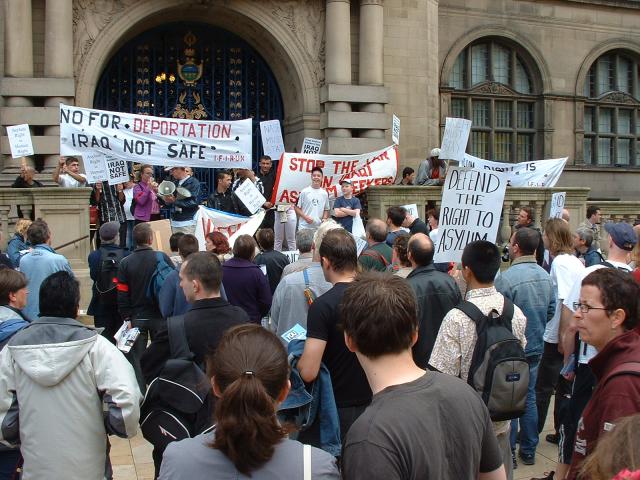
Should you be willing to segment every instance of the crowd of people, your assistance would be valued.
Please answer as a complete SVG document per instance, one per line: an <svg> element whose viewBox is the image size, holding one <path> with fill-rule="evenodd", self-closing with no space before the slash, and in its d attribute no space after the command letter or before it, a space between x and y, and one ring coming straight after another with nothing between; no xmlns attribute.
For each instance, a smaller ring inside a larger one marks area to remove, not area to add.
<svg viewBox="0 0 640 480"><path fill-rule="evenodd" d="M362 206L349 181L341 182L341 195L331 204L317 167L295 205L262 205L271 212L253 235L237 235L232 242L218 230L208 233L202 246L194 235L200 185L188 168L172 167L174 193L162 194L154 180L152 166L141 165L138 179L118 186L95 184L93 198L100 210L99 246L88 258L93 293L89 307L96 329L79 322L80 288L67 260L51 248L52 233L44 220L19 220L0 271L0 479L62 478L111 479L108 436L132 437L140 427L152 444L157 479L228 478L366 478L511 479L519 463L534 465L538 443L554 395L553 420L555 432L546 439L558 444L558 466L544 479L606 479L640 470L637 437L640 409L640 227L623 222L602 223L599 207L588 207L586 219L574 233L566 219L551 219L536 229L532 209L521 207L504 255L495 243L479 240L466 245L460 263L433 263L439 237L439 208L427 209L425 222L398 205L387 208L386 218L361 218ZM170 381L188 364L212 385L197 396L202 405L179 421L186 434L179 438L161 426L155 437L148 432L158 411L148 409L160 380ZM248 178L269 200L276 180L271 159L262 157L257 171L221 172L206 204L227 212L247 214L233 189ZM153 249L153 232L148 222L162 203L171 213L171 255ZM54 173L54 180L68 188L87 184L76 159L64 159ZM435 148L417 174L418 184L439 184L446 166ZM281 252L286 248L300 251L294 263ZM135 331L137 335L123 347L122 336ZM402 182L411 185L413 172L404 172Z"/></svg>

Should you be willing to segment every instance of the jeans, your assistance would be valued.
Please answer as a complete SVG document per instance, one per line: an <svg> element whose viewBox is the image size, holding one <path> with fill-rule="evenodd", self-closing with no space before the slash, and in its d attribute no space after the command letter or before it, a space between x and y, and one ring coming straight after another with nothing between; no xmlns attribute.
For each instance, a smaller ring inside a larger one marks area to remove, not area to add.
<svg viewBox="0 0 640 480"><path fill-rule="evenodd" d="M291 206L286 212L287 222L280 222L280 213L276 211L274 226L275 241L274 248L275 250L281 252L282 250L283 239L286 237L287 249L289 251L296 250L296 241L295 239L297 218L294 210Z"/></svg>
<svg viewBox="0 0 640 480"><path fill-rule="evenodd" d="M520 443L520 452L525 455L535 455L537 445L539 440L538 427L538 414L536 402L536 393L535 389L537 380L539 363L540 365L541 355L527 356L527 361L529 365L529 380L528 389L524 414L518 419L512 420L510 441L512 451L515 451L516 439L519 433Z"/></svg>
<svg viewBox="0 0 640 480"><path fill-rule="evenodd" d="M538 432L541 433L544 428L551 397L558 383L560 370L562 369L563 361L563 355L558 352L558 345L552 343L544 342L544 352L540 361L539 368L535 390L538 418ZM554 427L557 433L559 427L554 416ZM558 395L555 399L558 400Z"/></svg>

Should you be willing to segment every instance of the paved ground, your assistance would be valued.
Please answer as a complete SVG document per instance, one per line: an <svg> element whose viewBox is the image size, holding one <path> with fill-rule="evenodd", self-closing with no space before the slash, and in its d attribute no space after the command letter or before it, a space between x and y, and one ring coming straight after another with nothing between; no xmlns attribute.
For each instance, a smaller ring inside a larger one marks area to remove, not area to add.
<svg viewBox="0 0 640 480"><path fill-rule="evenodd" d="M151 454L152 448L144 439L140 433L137 436L129 440L122 439L110 436L112 444L111 456L114 472L114 480L153 480L154 470ZM528 480L533 477L542 477L543 473L554 470L557 458L557 446L549 443L544 440L545 435L551 432L551 421L553 409L553 403L550 407L545 431L541 435L536 457L536 464L532 466L525 466L521 464L514 472L514 480Z"/></svg>

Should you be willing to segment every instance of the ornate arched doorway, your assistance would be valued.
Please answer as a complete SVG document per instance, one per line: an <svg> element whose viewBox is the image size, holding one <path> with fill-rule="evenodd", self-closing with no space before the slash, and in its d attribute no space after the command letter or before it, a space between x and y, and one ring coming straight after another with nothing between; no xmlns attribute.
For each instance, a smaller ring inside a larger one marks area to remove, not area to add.
<svg viewBox="0 0 640 480"><path fill-rule="evenodd" d="M225 30L204 24L179 22L168 24L150 30L136 37L123 46L111 59L102 73L94 95L94 108L159 116L213 120L235 120L253 117L253 145L254 163L262 153L259 121L283 118L283 104L280 90L271 69L257 52L238 36ZM197 169L196 176L209 187L213 187L212 169Z"/></svg>

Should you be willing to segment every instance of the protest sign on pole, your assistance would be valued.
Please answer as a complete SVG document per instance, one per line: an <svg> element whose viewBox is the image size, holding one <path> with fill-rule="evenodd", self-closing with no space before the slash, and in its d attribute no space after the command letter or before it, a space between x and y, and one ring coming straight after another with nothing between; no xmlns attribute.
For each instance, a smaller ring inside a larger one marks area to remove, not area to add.
<svg viewBox="0 0 640 480"><path fill-rule="evenodd" d="M339 185L342 180L350 180L354 190L354 194L358 194L371 185L392 185L396 176L398 165L398 158L396 146L391 146L379 151L358 155L306 155L294 153L284 153L279 165L271 203L296 203L301 190L311 184L311 170L316 166L322 169L324 174L322 186L328 193L330 198L334 198L340 195Z"/></svg>
<svg viewBox="0 0 640 480"><path fill-rule="evenodd" d="M237 188L234 192L244 205L252 214L259 210L266 201L265 197L260 192L252 181L247 177Z"/></svg>
<svg viewBox="0 0 640 480"><path fill-rule="evenodd" d="M260 122L260 126L263 150L264 154L269 156L274 160L278 160L284 151L284 147L281 129L279 120L271 120Z"/></svg>
<svg viewBox="0 0 640 480"><path fill-rule="evenodd" d="M462 160L464 157L472 122L466 119L446 117L444 136L441 143L439 158L443 159Z"/></svg>
<svg viewBox="0 0 640 480"><path fill-rule="evenodd" d="M467 167L479 170L501 172L505 173L508 186L519 187L554 187L558 180L562 172L568 158L562 158L524 162L513 164L509 163L489 161L466 154L458 166Z"/></svg>
<svg viewBox="0 0 640 480"><path fill-rule="evenodd" d="M319 154L321 149L322 144L322 140L309 137L305 137L302 146L301 153L306 154Z"/></svg>
<svg viewBox="0 0 640 480"><path fill-rule="evenodd" d="M495 243L506 189L506 180L503 174L457 167L449 167L444 185L439 222L439 232L440 236L434 258L435 263L459 262L464 248L468 243L478 240L486 240Z"/></svg>
<svg viewBox="0 0 640 480"><path fill-rule="evenodd" d="M394 113L392 123L392 140L394 144L399 145L400 127L400 119Z"/></svg>
<svg viewBox="0 0 640 480"><path fill-rule="evenodd" d="M562 213L564 208L566 197L566 192L556 192L552 194L550 209L549 218L562 218Z"/></svg>
<svg viewBox="0 0 640 480"><path fill-rule="evenodd" d="M408 205L404 205L401 207L406 209L407 213L417 218L419 217L418 212L417 204L410 204Z"/></svg>
<svg viewBox="0 0 640 480"><path fill-rule="evenodd" d="M34 153L30 132L28 124L19 124L21 125L9 126L6 127L12 158L17 158L25 156L33 155Z"/></svg>
<svg viewBox="0 0 640 480"><path fill-rule="evenodd" d="M201 205L195 215L196 225L195 235L199 243L201 250L205 250L206 246L205 236L212 231L219 231L228 237L231 248L238 235L246 234L253 236L265 217L265 211L261 210L257 213L249 217L233 214L202 206Z"/></svg>
<svg viewBox="0 0 640 480"><path fill-rule="evenodd" d="M98 151L106 155L137 163L165 166L185 166L207 168L252 168L252 119L236 121L211 121L168 118L83 108L60 104L60 152L63 156L83 155L88 152Z"/></svg>
<svg viewBox="0 0 640 480"><path fill-rule="evenodd" d="M108 181L109 185L115 185L123 183L128 181L130 177L129 176L128 167L126 161L118 158L107 156L106 159L106 165L109 176Z"/></svg>
<svg viewBox="0 0 640 480"><path fill-rule="evenodd" d="M87 152L82 155L87 181L87 183L92 184L99 182L104 181L109 179L109 174L107 169L106 156L100 152Z"/></svg>

